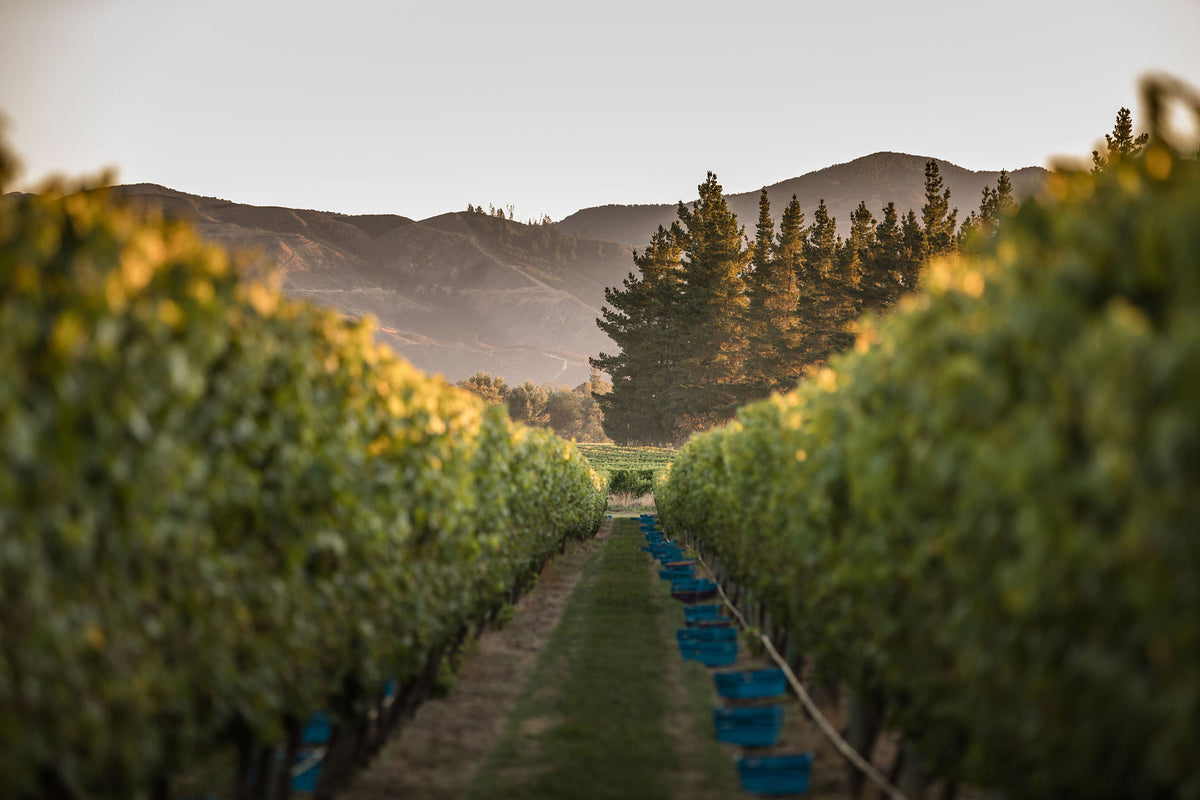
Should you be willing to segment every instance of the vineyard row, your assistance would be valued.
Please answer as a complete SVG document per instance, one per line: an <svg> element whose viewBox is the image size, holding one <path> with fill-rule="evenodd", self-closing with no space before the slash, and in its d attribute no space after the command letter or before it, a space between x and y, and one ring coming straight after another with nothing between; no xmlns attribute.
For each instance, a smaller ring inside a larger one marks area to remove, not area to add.
<svg viewBox="0 0 1200 800"><path fill-rule="evenodd" d="M924 290L897 314L862 327L858 348L791 393L749 405L726 427L688 441L655 495L667 533L693 536L786 635L791 651L813 661L820 680L851 688L856 746L866 755L884 724L903 732L912 786L935 776L1022 798L1200 798L1200 486L1200 164L1153 139L1143 157L1096 174L1054 174L1046 197L1025 203L984 253L932 265Z"/></svg>
<svg viewBox="0 0 1200 800"><path fill-rule="evenodd" d="M248 281L223 250L201 243L184 223L148 218L97 193L50 187L37 196L11 194L0 198L0 456L0 763L5 796L114 797L168 796L175 780L233 741L243 778L261 783L266 746L291 740L312 712L326 710L339 725L369 718L390 684L402 699L435 671L440 655L522 589L565 541L594 533L604 515L604 481L572 445L544 431L511 425L503 411L420 373L373 343L369 327L285 298L268 283Z"/></svg>

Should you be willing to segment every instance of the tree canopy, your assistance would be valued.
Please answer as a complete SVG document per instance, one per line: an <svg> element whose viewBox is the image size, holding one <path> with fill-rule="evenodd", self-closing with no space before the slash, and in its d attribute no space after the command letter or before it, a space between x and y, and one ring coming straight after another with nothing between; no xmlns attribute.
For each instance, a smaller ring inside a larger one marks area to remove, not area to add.
<svg viewBox="0 0 1200 800"><path fill-rule="evenodd" d="M878 219L863 202L852 212L849 236L843 241L823 199L809 221L795 196L783 209L777 230L767 191L763 188L752 240L728 206L716 175L709 173L690 207L680 202L671 228L659 227L645 252L633 254L636 272L630 272L619 287L607 288L598 326L614 341L619 351L591 358L591 365L612 377L612 392L595 396L604 414L604 432L619 443L675 443L727 421L745 402L793 387L807 373L854 344L858 317L864 312L885 313L918 284L920 267L929 256L951 253L958 247L957 214L934 161L926 164L925 203L918 216L911 208L904 217L888 202ZM1011 204L1011 185L1005 172L996 188L985 190L987 230L1001 205Z"/></svg>

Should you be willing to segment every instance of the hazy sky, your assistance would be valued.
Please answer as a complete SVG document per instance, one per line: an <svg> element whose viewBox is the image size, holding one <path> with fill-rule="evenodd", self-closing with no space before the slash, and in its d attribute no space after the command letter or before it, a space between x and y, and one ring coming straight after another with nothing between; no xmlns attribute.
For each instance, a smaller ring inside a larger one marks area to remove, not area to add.
<svg viewBox="0 0 1200 800"><path fill-rule="evenodd" d="M1054 155L1085 155L1111 126L1119 106L1137 107L1137 77L1157 69L1200 85L1200 0L1011 0L1007 2L891 0L781 0L722 2L519 0L461 3L444 0L0 0L0 110L8 119L6 139L24 163L27 184L54 172L76 176L113 166L121 183L148 182L240 202L361 213L387 212L422 218L476 204L515 205L518 220L547 213L557 219L588 205L688 200L711 169L728 192L745 191L884 149L933 156L976 170L1046 164Z"/></svg>

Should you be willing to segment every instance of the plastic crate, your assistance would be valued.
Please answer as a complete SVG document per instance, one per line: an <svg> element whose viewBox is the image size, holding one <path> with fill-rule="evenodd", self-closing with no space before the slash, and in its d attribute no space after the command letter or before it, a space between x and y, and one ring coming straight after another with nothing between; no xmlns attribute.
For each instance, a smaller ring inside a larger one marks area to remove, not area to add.
<svg viewBox="0 0 1200 800"><path fill-rule="evenodd" d="M722 604L711 604L713 605L695 606L684 609L685 617L689 621L705 619L714 619L720 616L723 609Z"/></svg>
<svg viewBox="0 0 1200 800"><path fill-rule="evenodd" d="M733 624L732 618L722 616L706 619L694 619L686 620L685 625L690 628L731 628Z"/></svg>
<svg viewBox="0 0 1200 800"><path fill-rule="evenodd" d="M685 604L691 604L704 602L713 600L717 595L717 591L715 589L706 591L680 591L672 590L671 597Z"/></svg>
<svg viewBox="0 0 1200 800"><path fill-rule="evenodd" d="M316 745L327 744L331 738L332 726L330 718L322 712L317 712L309 719L301 733L300 740L300 745Z"/></svg>
<svg viewBox="0 0 1200 800"><path fill-rule="evenodd" d="M696 579L697 578L682 580L677 582L675 588L687 591L699 591L716 590L717 586L715 582L702 578Z"/></svg>
<svg viewBox="0 0 1200 800"><path fill-rule="evenodd" d="M748 707L718 708L714 710L714 725L716 736L719 741L746 747L762 747L773 746L778 742L785 712L781 706L767 706L765 707Z"/></svg>
<svg viewBox="0 0 1200 800"><path fill-rule="evenodd" d="M682 658L686 661L698 661L709 667L718 667L729 666L737 662L739 651L739 645L736 639L731 641L696 641L678 642Z"/></svg>
<svg viewBox="0 0 1200 800"><path fill-rule="evenodd" d="M738 631L732 628L722 628L712 627L710 628L682 628L677 630L677 639L678 643L693 642L737 641Z"/></svg>
<svg viewBox="0 0 1200 800"><path fill-rule="evenodd" d="M799 794L807 791L813 758L813 753L793 754L757 757L749 756L739 758L737 763L739 779L744 790L756 794L778 795Z"/></svg>
<svg viewBox="0 0 1200 800"><path fill-rule="evenodd" d="M302 793L314 793L327 750L322 747L298 749L292 765L290 785L291 791Z"/></svg>
<svg viewBox="0 0 1200 800"><path fill-rule="evenodd" d="M781 669L761 669L719 673L714 674L714 680L718 694L722 697L732 699L746 699L778 696L786 691L786 677Z"/></svg>

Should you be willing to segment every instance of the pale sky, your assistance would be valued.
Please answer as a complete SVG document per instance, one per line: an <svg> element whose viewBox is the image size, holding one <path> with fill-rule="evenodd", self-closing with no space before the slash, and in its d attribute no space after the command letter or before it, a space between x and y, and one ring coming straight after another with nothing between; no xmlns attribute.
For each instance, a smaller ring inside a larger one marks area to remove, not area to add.
<svg viewBox="0 0 1200 800"><path fill-rule="evenodd" d="M7 117L5 139L23 162L25 186L52 174L80 176L113 167L120 183L149 182L238 202L354 213L393 213L420 219L475 204L515 205L517 218L562 217L580 208L609 203L658 203L690 198L711 169L728 192L747 191L883 149L932 156L978 171L1046 164L1057 155L1085 156L1112 126L1118 107L1131 107L1138 121L1137 77L1157 69L1200 86L1200 0L1012 0L1008 2L892 0L781 0L710 2L519 0L461 3L444 0L0 0L0 113Z"/></svg>

